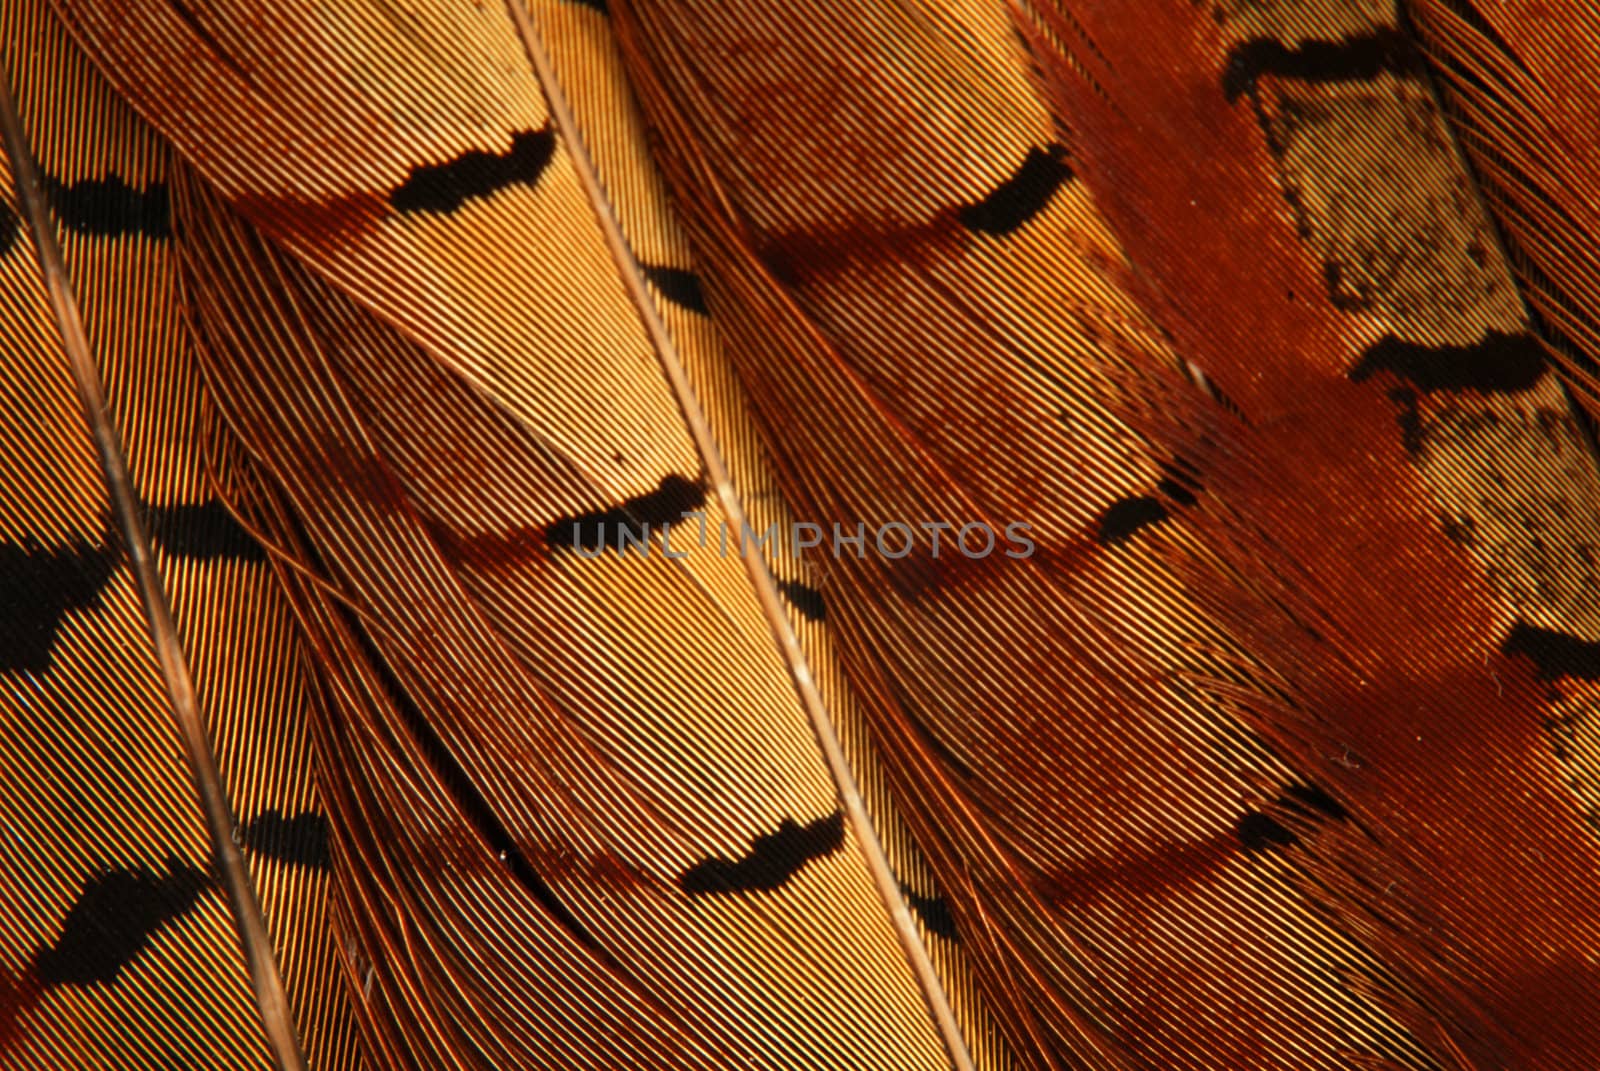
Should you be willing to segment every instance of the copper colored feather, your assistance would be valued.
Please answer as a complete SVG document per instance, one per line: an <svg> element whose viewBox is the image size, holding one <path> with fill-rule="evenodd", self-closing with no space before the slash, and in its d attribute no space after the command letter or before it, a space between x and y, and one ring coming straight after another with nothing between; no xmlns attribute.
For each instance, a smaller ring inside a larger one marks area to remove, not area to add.
<svg viewBox="0 0 1600 1071"><path fill-rule="evenodd" d="M7 1067L572 1068L1550 1069L1600 1066L1600 597L1600 466L1580 404L1593 397L1592 114L1581 94L1597 31L1579 4L1366 0L612 0L600 2L19 0L0 17L0 66L19 100L0 205L0 489L0 1063Z"/></svg>
<svg viewBox="0 0 1600 1071"><path fill-rule="evenodd" d="M1594 10L1582 4L1550 5L1459 0L1430 2L1412 3L1407 10L1424 54L1432 63L1457 135L1474 169L1486 207L1498 223L1529 308L1580 402L1592 413L1598 382L1594 356L1600 346L1592 299L1600 266L1591 241L1600 223L1596 212L1598 115L1588 88L1600 67L1600 23Z"/></svg>

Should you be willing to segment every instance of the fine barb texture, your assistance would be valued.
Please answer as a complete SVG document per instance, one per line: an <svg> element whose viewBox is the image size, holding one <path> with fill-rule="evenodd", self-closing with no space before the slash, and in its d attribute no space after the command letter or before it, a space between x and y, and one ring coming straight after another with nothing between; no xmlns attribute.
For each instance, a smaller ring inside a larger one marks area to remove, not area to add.
<svg viewBox="0 0 1600 1071"><path fill-rule="evenodd" d="M0 1067L26 1069L738 1068L1029 1071L1591 1071L1600 1065L1600 395L1599 18L1580 0L373 0L9 0L0 12L0 66L13 89L0 203Z"/></svg>

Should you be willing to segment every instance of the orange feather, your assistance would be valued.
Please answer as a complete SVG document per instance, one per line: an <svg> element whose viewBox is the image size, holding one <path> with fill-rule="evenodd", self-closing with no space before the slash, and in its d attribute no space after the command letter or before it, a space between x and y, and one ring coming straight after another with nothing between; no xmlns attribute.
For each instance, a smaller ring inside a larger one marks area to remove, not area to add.
<svg viewBox="0 0 1600 1071"><path fill-rule="evenodd" d="M1593 21L1573 4L1204 0L857 0L812 4L678 0L284 3L26 0L1 20L0 57L18 97L0 225L7 473L0 476L0 638L0 921L0 1002L6 1067L508 1067L1587 1068L1598 1063L1600 469L1582 410L1593 391L1586 105L1570 102L1595 46Z"/></svg>

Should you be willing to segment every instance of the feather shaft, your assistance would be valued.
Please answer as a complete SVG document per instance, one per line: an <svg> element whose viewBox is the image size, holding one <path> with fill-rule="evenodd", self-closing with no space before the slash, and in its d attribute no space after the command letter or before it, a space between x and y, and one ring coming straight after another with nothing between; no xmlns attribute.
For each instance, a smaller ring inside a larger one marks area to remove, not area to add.
<svg viewBox="0 0 1600 1071"><path fill-rule="evenodd" d="M109 493L114 519L122 535L177 728L184 746L212 842L216 870L224 886L238 928L267 1042L281 1071L303 1071L306 1066L262 910L239 846L239 832L195 692L193 681L130 476L121 436L110 418L109 408L61 251L50 221L38 169L33 158L5 69L0 69L0 129L16 180L18 198L34 241L41 273Z"/></svg>
<svg viewBox="0 0 1600 1071"><path fill-rule="evenodd" d="M973 1071L974 1064L941 981L920 936L866 806L835 727L783 605L775 579L763 556L748 546L744 535L751 531L736 488L670 336L647 289L645 279L609 204L545 49L521 0L507 0L507 5L549 103L553 119L572 154L575 171L594 208L604 239L653 345L733 531L737 533L738 552L838 789L840 802L857 837L875 885L951 1059L957 1071Z"/></svg>

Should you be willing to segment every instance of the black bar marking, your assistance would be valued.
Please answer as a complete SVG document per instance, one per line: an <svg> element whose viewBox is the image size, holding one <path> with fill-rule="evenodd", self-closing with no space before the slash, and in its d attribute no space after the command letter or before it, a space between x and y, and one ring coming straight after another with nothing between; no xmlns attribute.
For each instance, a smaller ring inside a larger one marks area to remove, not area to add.
<svg viewBox="0 0 1600 1071"><path fill-rule="evenodd" d="M1222 88L1227 100L1233 102L1246 93L1253 93L1257 82L1263 75L1276 75L1311 82L1358 81L1370 80L1385 72L1402 77L1419 76L1423 70L1422 59L1409 38L1393 27L1335 42L1312 40L1291 48L1272 38L1256 38L1236 46L1230 51L1223 73Z"/></svg>
<svg viewBox="0 0 1600 1071"><path fill-rule="evenodd" d="M1201 485L1197 475L1189 465L1179 460L1162 465L1163 475L1157 486L1158 490L1175 504L1181 507L1192 507L1197 503Z"/></svg>
<svg viewBox="0 0 1600 1071"><path fill-rule="evenodd" d="M1345 291L1344 262L1331 260L1323 262L1322 273L1325 287L1330 301L1337 310L1345 312L1362 311L1373 307L1373 287L1359 282L1351 282L1351 292ZM1308 224L1300 228L1303 237L1309 238L1312 233ZM1294 206L1298 216L1302 213L1296 197ZM1282 157L1284 149L1277 146L1275 154Z"/></svg>
<svg viewBox="0 0 1600 1071"><path fill-rule="evenodd" d="M824 599L820 591L798 581L789 580L778 583L779 590L801 615L812 621L823 621L826 617L826 607Z"/></svg>
<svg viewBox="0 0 1600 1071"><path fill-rule="evenodd" d="M1312 785L1290 785L1285 790L1285 795L1278 800L1281 805L1308 814L1314 811L1328 818L1342 822L1349 819L1349 812L1322 788Z"/></svg>
<svg viewBox="0 0 1600 1071"><path fill-rule="evenodd" d="M275 809L262 812L241 829L243 843L257 853L284 862L324 871L331 868L329 841L330 832L327 818L319 812L311 811L300 812L288 817Z"/></svg>
<svg viewBox="0 0 1600 1071"><path fill-rule="evenodd" d="M30 536L21 544L0 544L0 672L11 670L41 672L50 668L52 650L61 620L69 609L99 609L101 596L114 570L117 559L111 551L82 544L48 551Z"/></svg>
<svg viewBox="0 0 1600 1071"><path fill-rule="evenodd" d="M1299 822L1318 818L1344 822L1350 819L1348 811L1326 791L1314 785L1297 784L1287 786L1272 806L1282 809L1286 817L1296 816ZM1236 825L1236 832L1246 852L1261 852L1276 848L1288 848L1300 842L1300 835L1270 814L1253 811L1243 816Z"/></svg>
<svg viewBox="0 0 1600 1071"><path fill-rule="evenodd" d="M1533 660L1541 679L1550 680L1562 677L1584 680L1600 680L1600 643L1585 641L1571 635L1518 622L1509 632L1501 647L1502 653L1508 656L1521 654Z"/></svg>
<svg viewBox="0 0 1600 1071"><path fill-rule="evenodd" d="M152 538L175 557L199 561L223 559L251 562L265 562L265 551L234 518L219 501L213 500L204 503L145 507Z"/></svg>
<svg viewBox="0 0 1600 1071"><path fill-rule="evenodd" d="M641 269L649 281L669 300L683 308L703 315L709 313L698 277L693 271L669 267L641 264Z"/></svg>
<svg viewBox="0 0 1600 1071"><path fill-rule="evenodd" d="M47 174L42 176L44 191L55 216L64 228L78 234L102 237L139 235L158 241L171 238L171 213L169 192L166 183L153 183L141 190L114 176L65 184ZM8 252L20 234L20 219L7 204L0 202L0 256Z"/></svg>
<svg viewBox="0 0 1600 1071"><path fill-rule="evenodd" d="M609 15L609 11L606 0L569 0L569 2L594 9L604 15Z"/></svg>
<svg viewBox="0 0 1600 1071"><path fill-rule="evenodd" d="M1158 494L1131 496L1113 503L1100 518L1095 538L1103 547L1125 543L1143 528L1171 519L1170 506L1187 508L1196 504L1202 486L1192 468L1182 461L1173 461L1161 465L1162 476L1156 487Z"/></svg>
<svg viewBox="0 0 1600 1071"><path fill-rule="evenodd" d="M555 137L551 128L547 127L538 131L524 131L513 135L511 149L504 154L497 155L479 150L469 150L448 163L414 168L405 182L390 194L390 204L400 212L428 212L442 214L455 211L472 198L487 198L504 188L520 183L531 187L536 185L554 155Z"/></svg>
<svg viewBox="0 0 1600 1071"><path fill-rule="evenodd" d="M838 811L801 826L791 819L784 819L774 833L755 836L749 853L734 862L716 856L697 864L680 876L679 884L687 893L708 895L777 890L809 862L839 852L844 844L844 815Z"/></svg>
<svg viewBox="0 0 1600 1071"><path fill-rule="evenodd" d="M79 234L103 237L143 236L150 239L165 240L171 237L171 213L168 189L165 183L154 183L142 190L134 188L119 177L86 180L66 185L47 175L43 179L46 196L64 228Z"/></svg>
<svg viewBox="0 0 1600 1071"><path fill-rule="evenodd" d="M1389 397L1399 405L1400 411L1397 422L1401 432L1401 442L1408 455L1415 457L1420 454L1423 449L1425 438L1425 429L1420 412L1418 396L1414 391L1408 388L1400 388L1389 392Z"/></svg>
<svg viewBox="0 0 1600 1071"><path fill-rule="evenodd" d="M1041 148L1031 148L1017 171L980 201L963 207L958 212L958 219L967 229L998 237L1014 232L1043 210L1061 186L1075 177L1066 161L1066 149L1057 143Z"/></svg>
<svg viewBox="0 0 1600 1071"><path fill-rule="evenodd" d="M938 936L954 941L960 941L960 934L953 915L946 900L938 896L921 896L903 889L908 904L921 920L928 931Z"/></svg>
<svg viewBox="0 0 1600 1071"><path fill-rule="evenodd" d="M661 480L656 491L628 499L619 507L556 520L545 531L546 542L553 547L576 547L586 551L597 551L603 548L616 549L618 529L625 529L638 538L644 538L646 524L658 526L679 521L687 513L699 510L705 503L705 490L700 484L677 474L670 474Z"/></svg>
<svg viewBox="0 0 1600 1071"><path fill-rule="evenodd" d="M1362 382L1377 372L1388 371L1404 379L1423 392L1438 390L1473 390L1483 392L1517 392L1532 388L1546 372L1546 354L1537 340L1528 333L1509 334L1492 330L1479 342L1466 346L1441 345L1432 346L1403 342L1388 334L1370 347L1348 374L1351 381Z"/></svg>
<svg viewBox="0 0 1600 1071"><path fill-rule="evenodd" d="M1441 526L1444 533L1451 541L1463 546L1470 547L1476 544L1477 538L1475 521L1470 517L1463 516L1458 518L1446 516L1441 518Z"/></svg>
<svg viewBox="0 0 1600 1071"><path fill-rule="evenodd" d="M1125 543L1142 528L1165 521L1170 515L1165 505L1159 498L1152 496L1135 496L1116 501L1101 517L1095 539L1102 545L1109 546Z"/></svg>
<svg viewBox="0 0 1600 1071"><path fill-rule="evenodd" d="M1277 847L1290 847L1298 842L1298 837L1272 817L1258 812L1250 812L1238 821L1236 831L1245 850L1251 852L1261 852Z"/></svg>
<svg viewBox="0 0 1600 1071"><path fill-rule="evenodd" d="M20 232L21 220L6 202L0 200L0 256L7 255L16 241Z"/></svg>
<svg viewBox="0 0 1600 1071"><path fill-rule="evenodd" d="M68 914L59 939L36 955L33 968L44 986L114 984L121 969L137 958L161 928L193 910L203 892L213 884L209 875L170 855L167 860L168 875L160 876L144 866L103 872L87 882Z"/></svg>

